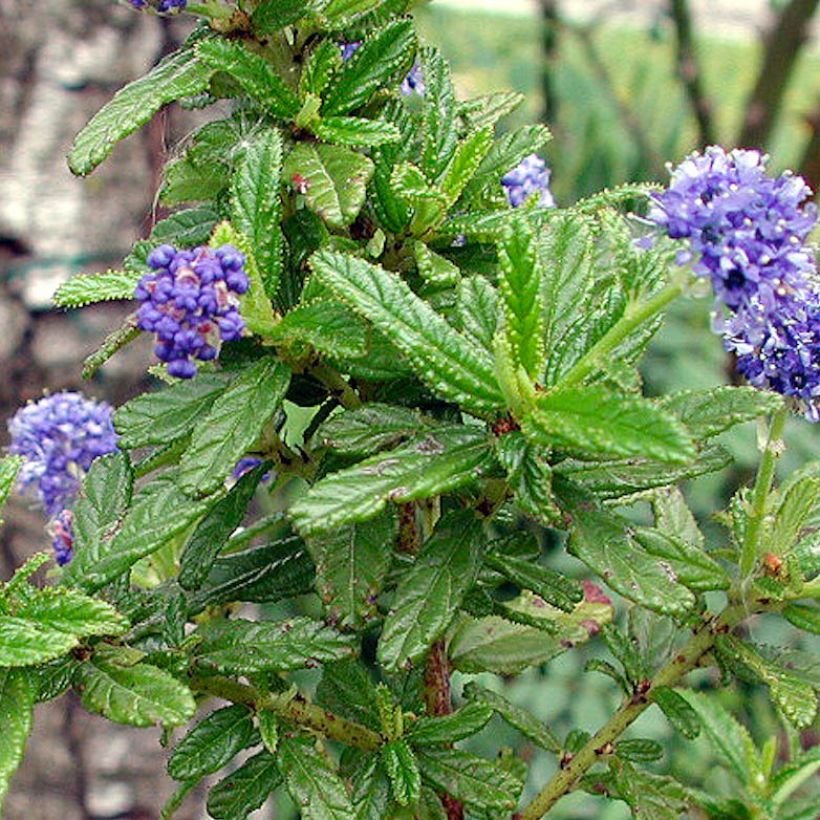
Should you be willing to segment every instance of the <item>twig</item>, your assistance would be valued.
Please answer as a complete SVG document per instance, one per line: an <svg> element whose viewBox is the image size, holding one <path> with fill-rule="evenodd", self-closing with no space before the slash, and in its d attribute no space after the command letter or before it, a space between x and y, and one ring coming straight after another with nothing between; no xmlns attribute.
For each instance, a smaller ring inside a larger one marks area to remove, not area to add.
<svg viewBox="0 0 820 820"><path fill-rule="evenodd" d="M699 129L699 141L702 147L716 143L716 137L712 117L712 105L706 96L702 85L700 68L697 59L693 36L691 13L688 0L670 0L669 12L675 26L677 46L676 53L677 70L686 92Z"/></svg>

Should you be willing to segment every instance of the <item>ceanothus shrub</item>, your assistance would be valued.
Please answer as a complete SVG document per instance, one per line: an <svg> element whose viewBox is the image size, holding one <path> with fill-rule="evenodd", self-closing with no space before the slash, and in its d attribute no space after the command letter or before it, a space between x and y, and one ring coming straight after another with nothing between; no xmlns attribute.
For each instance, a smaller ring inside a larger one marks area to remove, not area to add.
<svg viewBox="0 0 820 820"><path fill-rule="evenodd" d="M721 670L712 680L764 683L784 721L800 731L816 718L816 659L756 643L745 624L762 614L810 633L820 632L820 462L774 481L788 412L817 422L820 409L820 288L810 234L818 218L802 179L770 174L760 153L709 148L678 165L666 190L632 185L556 208L541 150L550 137L543 125L496 129L522 98L506 91L459 101L442 55L417 39L407 0L247 0L237 6L215 0L186 7L202 20L189 39L143 78L122 89L77 137L68 164L78 176L90 173L128 136L169 103L226 109L180 144L165 169L159 200L168 212L116 271L72 278L55 294L56 305L69 308L107 299L136 300L135 310L84 366L86 377L142 332L155 336L157 388L113 411L78 394L60 393L21 409L10 422L11 452L0 464L0 491L29 490L44 510L59 566L42 589L29 581L49 552L32 559L0 591L0 795L22 756L34 705L74 688L87 709L119 723L166 728L169 775L181 784L165 817L203 777L214 775L207 808L213 818L244 819L281 788L304 818L538 818L575 790L625 802L636 817L815 817L817 752L767 741L761 749L712 692L691 688L696 666ZM704 281L713 289L713 324L747 384L644 397L639 362L673 300L702 293ZM537 666L544 704L559 684L547 664L560 653L584 653L584 644L600 648L585 669L610 676L623 701L593 736L579 726L564 735L503 695L501 683ZM704 536L679 486L728 466L719 434L753 419L769 419L756 478L715 515L724 535ZM648 709L660 710L685 744L703 733L728 774L719 794L644 765L665 754L658 741L634 736L632 725ZM481 758L472 740L489 722L506 723L553 761L551 780L538 783L511 748ZM177 13L185 2L132 0L142 13Z"/></svg>

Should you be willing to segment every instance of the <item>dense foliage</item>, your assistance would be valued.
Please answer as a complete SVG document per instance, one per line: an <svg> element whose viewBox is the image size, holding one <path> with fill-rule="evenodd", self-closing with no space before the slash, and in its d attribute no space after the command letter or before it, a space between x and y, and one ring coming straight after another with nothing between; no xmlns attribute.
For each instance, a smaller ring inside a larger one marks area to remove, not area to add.
<svg viewBox="0 0 820 820"><path fill-rule="evenodd" d="M20 474L48 511L60 564L50 587L30 583L47 554L29 561L0 591L0 796L22 756L35 704L74 689L90 711L133 726L183 727L203 708L194 726L174 740L167 771L181 786L163 816L170 815L202 778L227 769L207 797L213 818L243 819L281 787L304 818L538 818L574 789L625 802L636 817L675 817L696 806L712 817L815 817L810 777L820 766L819 750L755 745L749 732L711 694L686 688L695 667L718 667L727 686L734 678L766 684L784 720L800 731L816 721L818 678L811 658L752 642L742 626L768 613L810 633L820 632L820 462L774 485L788 408L816 419L820 377L820 316L815 256L806 239L817 218L804 185L792 177L770 178L759 154L714 149L683 164L663 195L632 185L556 209L538 151L550 137L543 125L496 133L496 126L521 100L506 91L459 102L441 54L417 40L407 0L262 0L231 7L216 1L187 7L205 19L183 46L114 97L78 135L68 162L74 174L89 174L130 134L170 102L231 111L196 130L167 165L158 199L171 210L116 271L73 278L55 294L59 307L135 297L142 304L85 365L88 377L141 332L155 333L159 387L114 411L89 401L61 393L23 409L12 423L13 453L0 462L0 497L10 493ZM754 385L644 397L638 365L669 303L702 290L702 279L714 288L716 327ZM594 736L577 727L564 737L500 692L499 680L544 667L543 698L550 698L549 661L594 640L610 653L586 664L621 687L624 701ZM708 545L679 485L725 467L730 459L716 438L735 425L769 416L757 478L716 515L726 532L718 548ZM655 740L623 734L654 706L686 740L705 734L731 778L727 793L715 794L647 766L665 752ZM549 783L529 783L526 760L503 747L492 761L462 747L491 721L502 721L557 761ZM133 3L151 13L180 7L165 1ZM468 682L454 704L451 674Z"/></svg>

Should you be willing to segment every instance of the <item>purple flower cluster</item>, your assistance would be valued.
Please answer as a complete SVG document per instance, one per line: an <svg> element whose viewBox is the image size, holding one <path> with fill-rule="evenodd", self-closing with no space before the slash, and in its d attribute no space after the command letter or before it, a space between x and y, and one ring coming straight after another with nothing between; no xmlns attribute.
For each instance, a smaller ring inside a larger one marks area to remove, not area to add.
<svg viewBox="0 0 820 820"><path fill-rule="evenodd" d="M728 153L719 147L709 147L704 154L694 153L673 170L669 188L654 199L649 218L674 239L687 239L691 250L680 261L692 261L694 273L710 279L716 298L715 329L723 335L726 348L736 354L738 370L751 384L795 398L804 406L808 419L820 421L820 286L814 253L806 241L817 222L817 207L808 201L812 192L801 178L787 172L775 179L766 173L766 157L753 150L735 150Z"/></svg>
<svg viewBox="0 0 820 820"><path fill-rule="evenodd" d="M73 547L74 537L72 523L73 525L73 515L70 509L65 509L50 523L49 532L52 538L52 546L54 550L57 563L62 567L69 562L73 556Z"/></svg>
<svg viewBox="0 0 820 820"><path fill-rule="evenodd" d="M150 6L154 8L160 13L167 13L175 11L181 11L187 6L187 0L158 0L158 2L149 2L149 0L128 0L134 8L141 10Z"/></svg>
<svg viewBox="0 0 820 820"><path fill-rule="evenodd" d="M79 489L82 478L96 458L116 450L117 438L112 421L113 409L108 404L91 400L76 392L65 391L48 396L19 409L8 423L11 440L9 451L27 459L20 471L19 483L23 489L33 489L48 515L54 517L73 501Z"/></svg>
<svg viewBox="0 0 820 820"><path fill-rule="evenodd" d="M532 195L538 193L538 206L544 208L555 207L555 202L549 187L551 172L543 159L536 154L530 154L513 169L504 175L501 180L509 203L512 207L518 207L525 203Z"/></svg>
<svg viewBox="0 0 820 820"><path fill-rule="evenodd" d="M180 250L168 245L162 245L152 251L147 261L153 272L142 277L135 290L135 298L142 302L137 314L137 323L140 329L157 334L156 356L168 364L168 374L181 378L192 378L198 370L194 360L207 361L216 359L220 342L239 339L246 325L238 310L238 296L248 291L249 281L244 269L245 256L231 245L225 245L215 250L208 247L199 247L192 250Z"/></svg>

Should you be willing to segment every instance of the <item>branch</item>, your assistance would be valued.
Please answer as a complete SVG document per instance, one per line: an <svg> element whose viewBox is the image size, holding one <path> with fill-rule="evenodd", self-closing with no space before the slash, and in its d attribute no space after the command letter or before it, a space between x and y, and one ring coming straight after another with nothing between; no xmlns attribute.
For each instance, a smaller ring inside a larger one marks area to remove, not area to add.
<svg viewBox="0 0 820 820"><path fill-rule="evenodd" d="M257 711L270 710L297 726L319 733L325 737L365 751L374 751L382 745L382 735L366 727L343 718L323 708L307 702L299 695L263 692L253 687L219 676L195 676L188 681L193 692L210 695L238 704L243 704Z"/></svg>
<svg viewBox="0 0 820 820"><path fill-rule="evenodd" d="M742 147L765 147L775 123L795 63L808 38L810 22L816 11L820 0L792 0L781 11L766 39L766 48L755 86L747 101L743 125L737 142Z"/></svg>
<svg viewBox="0 0 820 820"><path fill-rule="evenodd" d="M558 97L555 79L555 74L559 58L559 17L558 0L540 0L542 32L542 46L541 83L543 102L543 113L542 118L548 125L553 126L558 120Z"/></svg>
<svg viewBox="0 0 820 820"><path fill-rule="evenodd" d="M749 614L742 606L730 606L718 618L712 617L699 628L689 642L640 692L627 699L605 725L556 773L552 779L530 804L519 815L519 820L536 820L544 815L566 794L575 788L580 778L592 767L620 736L651 704L649 697L655 688L675 686L683 676L695 668L702 657L711 650L718 635L727 632Z"/></svg>
<svg viewBox="0 0 820 820"><path fill-rule="evenodd" d="M361 399L347 381L333 368L324 364L319 364L310 368L308 372L325 386L340 404L347 409L356 409L362 406Z"/></svg>
<svg viewBox="0 0 820 820"><path fill-rule="evenodd" d="M686 92L699 129L699 141L702 147L715 144L716 136L712 116L712 105L706 96L702 85L700 68L697 59L693 36L691 13L688 0L670 0L669 12L675 26L677 46L676 54L677 70Z"/></svg>

